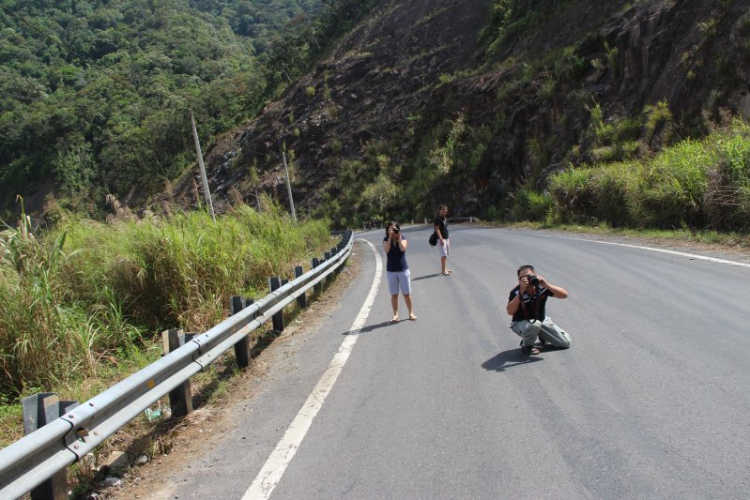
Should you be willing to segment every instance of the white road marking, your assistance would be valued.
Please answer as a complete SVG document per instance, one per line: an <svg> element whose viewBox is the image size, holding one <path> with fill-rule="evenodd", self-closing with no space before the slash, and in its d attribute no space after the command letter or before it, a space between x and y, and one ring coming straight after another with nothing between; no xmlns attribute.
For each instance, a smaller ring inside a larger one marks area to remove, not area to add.
<svg viewBox="0 0 750 500"><path fill-rule="evenodd" d="M343 368L357 340L358 336L368 317L378 291L382 275L382 260L374 245L368 241L359 239L369 245L375 255L376 263L375 274L371 288L365 301L347 335L321 378L259 473L244 495L242 500L255 500L268 499L291 461L330 391Z"/></svg>
<svg viewBox="0 0 750 500"><path fill-rule="evenodd" d="M746 267L750 268L750 264L743 263L699 255L676 251L649 247L618 243L595 240L591 240L579 238L572 238L581 241L589 241L602 244L614 245L619 246L632 248L651 251L677 255L687 257L698 260L704 260L722 264Z"/></svg>

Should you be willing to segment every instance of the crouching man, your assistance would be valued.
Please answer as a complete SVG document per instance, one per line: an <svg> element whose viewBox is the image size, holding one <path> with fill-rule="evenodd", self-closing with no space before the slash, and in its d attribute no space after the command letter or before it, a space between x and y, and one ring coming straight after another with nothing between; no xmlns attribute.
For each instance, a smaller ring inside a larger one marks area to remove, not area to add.
<svg viewBox="0 0 750 500"><path fill-rule="evenodd" d="M523 353L535 355L541 353L534 345L538 338L544 345L550 345L557 348L569 348L571 344L570 336L553 322L550 317L546 316L545 309L547 298L552 297L563 299L567 298L569 294L564 288L550 284L543 277L536 274L532 265L523 265L518 269L517 274L519 284L510 292L509 301L506 309L508 314L512 316L511 329L522 338L520 345Z"/></svg>

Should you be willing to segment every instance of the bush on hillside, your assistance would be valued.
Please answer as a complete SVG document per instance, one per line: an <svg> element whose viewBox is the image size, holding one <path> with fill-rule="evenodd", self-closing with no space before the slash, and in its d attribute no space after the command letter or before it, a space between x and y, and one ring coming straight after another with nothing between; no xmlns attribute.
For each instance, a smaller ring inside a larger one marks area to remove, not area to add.
<svg viewBox="0 0 750 500"><path fill-rule="evenodd" d="M63 220L58 227L39 239L32 234L27 217L17 229L8 228L0 234L0 395L14 397L37 387L47 388L77 377L95 376L100 366L118 362L118 357L141 345L158 332L168 328L183 328L190 331L203 331L225 319L230 296L239 294L249 297L265 296L266 279L272 275L292 277L295 264L309 268L311 258L330 248L332 243L326 220L294 224L278 207L262 215L247 206L240 206L231 213L218 217L215 224L205 212L181 214L165 220L120 220L108 225L80 219Z"/></svg>
<svg viewBox="0 0 750 500"><path fill-rule="evenodd" d="M666 149L653 158L572 168L554 175L550 180L550 191L557 202L562 219L572 222L606 221L614 226L670 228L684 227L697 228L709 227L722 230L750 230L750 204L747 194L750 190L750 126L737 120L729 129L715 132L700 141L687 140Z"/></svg>

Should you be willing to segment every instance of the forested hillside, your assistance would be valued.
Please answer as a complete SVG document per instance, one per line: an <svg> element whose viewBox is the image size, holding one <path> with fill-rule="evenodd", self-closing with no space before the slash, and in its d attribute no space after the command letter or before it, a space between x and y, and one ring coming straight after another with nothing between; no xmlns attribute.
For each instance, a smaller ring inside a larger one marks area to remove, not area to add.
<svg viewBox="0 0 750 500"><path fill-rule="evenodd" d="M233 186L252 204L256 192L275 192L285 202L286 191L275 188L284 177L279 154L283 146L294 159L294 195L298 213L331 216L339 225L358 225L367 220L429 218L438 202L451 204L452 213L507 220L531 219L573 223L728 229L748 228L750 217L750 133L734 120L750 118L750 0L701 1L481 0L379 0L369 15L261 115L211 151L208 159L212 186L221 204ZM194 173L177 185L174 198L191 207L197 204L191 185Z"/></svg>
<svg viewBox="0 0 750 500"><path fill-rule="evenodd" d="M281 153L290 160L294 198L300 216L328 216L341 226L394 217L414 219L430 216L436 203L450 203L454 213L494 219L727 229L747 229L750 211L750 131L736 120L750 119L750 0L618 1L564 0L249 0L238 2L171 0L29 1L0 0L0 71L0 205L7 220L16 194L23 194L30 210L39 210L50 192L65 206L101 217L107 192L134 209L164 210L175 203L191 209L201 204L187 110L194 108L216 207L224 211L238 198L254 206L265 193L287 204ZM703 146L701 151L684 145L686 140Z"/></svg>
<svg viewBox="0 0 750 500"><path fill-rule="evenodd" d="M46 195L54 194L65 206L100 217L106 194L112 193L135 205L148 194L161 189L195 160L187 110L193 109L205 149L215 137L254 116L265 102L302 74L310 60L345 28L355 2L331 0L252 0L236 1L204 0L0 0L0 215L9 222L16 195L24 196L28 209L39 210Z"/></svg>

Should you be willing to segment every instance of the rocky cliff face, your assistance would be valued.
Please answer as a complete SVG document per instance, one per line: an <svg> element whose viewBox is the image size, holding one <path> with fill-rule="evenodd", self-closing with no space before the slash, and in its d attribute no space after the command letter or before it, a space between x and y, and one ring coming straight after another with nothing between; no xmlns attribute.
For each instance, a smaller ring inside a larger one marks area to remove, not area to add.
<svg viewBox="0 0 750 500"><path fill-rule="evenodd" d="M303 213L326 213L342 224L393 213L416 218L428 215L436 202L449 202L457 213L479 215L500 204L518 186L531 182L543 189L546 175L567 165L630 154L648 154L669 141L701 134L730 114L750 116L750 0L705 2L698 0L633 2L617 1L517 1L510 18L499 24L488 0L383 0L332 54L292 86L253 123L217 145L207 157L212 188L222 208L232 187L251 204L257 191L274 193L286 203L286 189L274 188L284 180L281 152L283 146L294 159L294 200ZM175 195L185 204L195 203L188 177L177 187ZM607 139L593 132L597 124L611 124L621 137Z"/></svg>

